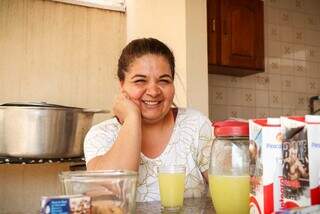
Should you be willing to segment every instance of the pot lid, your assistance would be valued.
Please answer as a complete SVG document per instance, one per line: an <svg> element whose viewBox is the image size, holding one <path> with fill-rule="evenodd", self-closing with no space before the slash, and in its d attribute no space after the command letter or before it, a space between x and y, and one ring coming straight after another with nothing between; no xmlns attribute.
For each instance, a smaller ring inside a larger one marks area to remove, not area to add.
<svg viewBox="0 0 320 214"><path fill-rule="evenodd" d="M248 122L241 121L232 119L228 120L215 122L213 125L214 127L214 132L215 136L220 137L228 137L235 136L239 137L243 136L244 137L249 136L249 127Z"/></svg>
<svg viewBox="0 0 320 214"><path fill-rule="evenodd" d="M1 103L0 108L12 107L17 108L17 107L35 109L47 109L54 110L52 109L61 110L76 111L80 111L84 113L108 113L111 111L107 110L82 108L78 107L65 106L61 105L53 104L45 102L10 102L12 103L8 103L2 104Z"/></svg>
<svg viewBox="0 0 320 214"><path fill-rule="evenodd" d="M77 109L81 110L82 108L66 106L54 104L49 103L45 102L13 102L9 103L6 103L1 105L1 106L8 107L12 106L13 107L40 107L57 108L62 108L73 109Z"/></svg>

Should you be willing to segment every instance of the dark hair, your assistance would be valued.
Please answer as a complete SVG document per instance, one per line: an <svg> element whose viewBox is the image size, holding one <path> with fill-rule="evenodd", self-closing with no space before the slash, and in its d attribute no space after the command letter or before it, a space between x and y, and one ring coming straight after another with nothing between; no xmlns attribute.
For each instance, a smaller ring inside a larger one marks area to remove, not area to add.
<svg viewBox="0 0 320 214"><path fill-rule="evenodd" d="M142 39L137 39L132 41L123 49L120 57L118 61L118 68L117 73L119 81L120 80L124 80L125 76L125 72L127 72L130 65L135 59L147 54L153 54L162 56L167 59L171 69L172 78L174 78L175 70L175 61L174 56L172 52L167 45L166 45L162 42L156 39L152 38L140 38Z"/></svg>

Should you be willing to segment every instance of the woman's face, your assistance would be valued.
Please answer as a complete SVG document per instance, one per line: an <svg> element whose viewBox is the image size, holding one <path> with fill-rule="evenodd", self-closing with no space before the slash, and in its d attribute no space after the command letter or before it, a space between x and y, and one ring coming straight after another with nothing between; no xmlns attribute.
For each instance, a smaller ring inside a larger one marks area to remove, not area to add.
<svg viewBox="0 0 320 214"><path fill-rule="evenodd" d="M150 123L154 123L159 121L165 117L169 111L172 105L175 91L170 66L166 58L160 55L151 54L147 54L136 59L129 65L128 70L125 74L125 79L121 83L121 89L127 93L131 99L139 108L141 112L143 121Z"/></svg>

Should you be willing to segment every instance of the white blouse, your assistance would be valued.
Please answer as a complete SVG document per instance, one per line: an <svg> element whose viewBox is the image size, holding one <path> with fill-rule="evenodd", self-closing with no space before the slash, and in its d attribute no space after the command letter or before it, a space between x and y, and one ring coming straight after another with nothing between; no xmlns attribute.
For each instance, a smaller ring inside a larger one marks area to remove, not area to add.
<svg viewBox="0 0 320 214"><path fill-rule="evenodd" d="M192 109L179 108L170 141L162 153L157 158L149 158L142 153L140 161L138 184L137 188L136 201L140 202L160 200L157 172L157 167L162 165L179 164L186 166L186 183L184 197L201 197L207 193L207 186L201 173L205 171L209 168L210 151L213 140L212 128L210 120L200 112ZM84 144L84 150L86 162L97 156L105 154L112 146L116 139L121 126L117 119L113 118L100 123L92 127L86 136Z"/></svg>

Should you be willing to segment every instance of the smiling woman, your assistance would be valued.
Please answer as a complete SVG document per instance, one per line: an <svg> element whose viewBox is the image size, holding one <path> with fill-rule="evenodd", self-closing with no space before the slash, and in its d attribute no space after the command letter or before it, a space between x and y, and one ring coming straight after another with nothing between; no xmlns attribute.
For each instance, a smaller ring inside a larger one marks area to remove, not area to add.
<svg viewBox="0 0 320 214"><path fill-rule="evenodd" d="M122 80L121 83L122 92L128 95L133 102L138 106L141 112L142 119L147 123L154 123L164 118L168 113L170 109L173 102L174 92L173 78L170 67L167 61L164 57L152 54L148 54L136 59L134 63L130 67L130 72L125 76L125 80Z"/></svg>
<svg viewBox="0 0 320 214"><path fill-rule="evenodd" d="M147 38L132 41L124 48L118 62L118 75L121 92L116 99L113 106L114 118L103 122L91 128L86 137L84 148L88 170L119 169L139 171L137 194L137 201L151 201L160 199L157 175L157 167L164 165L172 165L177 164L186 166L186 184L185 197L201 197L206 193L207 187L206 183L209 155L213 138L212 135L211 122L201 113L192 109L172 108L175 91L174 84L175 65L173 53L166 45L157 39Z"/></svg>

